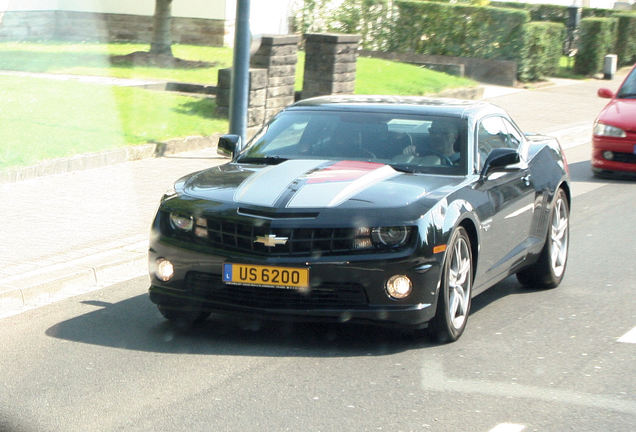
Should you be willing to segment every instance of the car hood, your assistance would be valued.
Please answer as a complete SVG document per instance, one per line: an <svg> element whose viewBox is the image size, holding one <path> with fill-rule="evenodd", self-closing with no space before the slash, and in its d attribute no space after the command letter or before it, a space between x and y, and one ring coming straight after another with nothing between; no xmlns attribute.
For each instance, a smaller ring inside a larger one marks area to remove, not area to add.
<svg viewBox="0 0 636 432"><path fill-rule="evenodd" d="M628 132L636 132L636 99L612 99L605 107L598 116L598 120L603 123L618 127Z"/></svg>
<svg viewBox="0 0 636 432"><path fill-rule="evenodd" d="M402 173L385 164L359 161L293 160L289 160L276 165L227 164L189 175L179 182L178 191L194 198L220 202L233 202L239 205L248 205L271 208L329 208L338 207L389 208L406 206L423 199L436 201L454 189L462 181L463 177Z"/></svg>

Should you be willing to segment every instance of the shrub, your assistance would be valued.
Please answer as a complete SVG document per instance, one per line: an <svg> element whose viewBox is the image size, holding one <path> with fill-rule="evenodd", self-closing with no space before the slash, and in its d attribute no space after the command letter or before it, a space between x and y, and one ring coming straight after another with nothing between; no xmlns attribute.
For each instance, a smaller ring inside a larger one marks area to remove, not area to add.
<svg viewBox="0 0 636 432"><path fill-rule="evenodd" d="M613 18L585 18L581 20L581 30L579 48L575 58L574 73L587 75L601 72L603 68L604 56L614 51L616 41L617 29L617 19Z"/></svg>
<svg viewBox="0 0 636 432"><path fill-rule="evenodd" d="M520 10L415 1L397 1L399 16L395 30L393 45L398 51L412 51L425 54L460 56L512 60L518 60L523 42L523 25L530 20L528 12Z"/></svg>
<svg viewBox="0 0 636 432"><path fill-rule="evenodd" d="M630 65L636 63L636 14L621 14L615 16L618 20L617 34L616 51L618 58L619 65Z"/></svg>
<svg viewBox="0 0 636 432"><path fill-rule="evenodd" d="M534 81L553 74L558 70L562 49L562 45L566 28L563 24L551 22L530 22L524 26L524 40L518 72L519 79L522 81Z"/></svg>
<svg viewBox="0 0 636 432"><path fill-rule="evenodd" d="M391 40L397 16L397 9L394 5L394 0L344 0L339 9L335 12L334 19L329 26L329 30L342 33L357 34L361 36L361 45L364 49L373 50L389 50L393 44Z"/></svg>

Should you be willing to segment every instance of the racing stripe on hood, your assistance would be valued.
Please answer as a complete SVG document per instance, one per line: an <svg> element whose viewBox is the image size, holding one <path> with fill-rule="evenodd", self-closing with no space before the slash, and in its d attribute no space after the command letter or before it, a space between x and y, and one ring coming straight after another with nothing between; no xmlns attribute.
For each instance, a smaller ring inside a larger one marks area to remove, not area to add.
<svg viewBox="0 0 636 432"><path fill-rule="evenodd" d="M400 174L390 166L378 163L355 161L342 161L321 169L316 169L305 176L305 182L287 203L286 207L294 208L336 207L369 187L375 184Z"/></svg>
<svg viewBox="0 0 636 432"><path fill-rule="evenodd" d="M267 166L249 177L239 185L234 195L234 201L241 203L262 206L273 207L282 195L288 191L292 183L300 177L326 163L328 161L322 160L289 160L279 164Z"/></svg>

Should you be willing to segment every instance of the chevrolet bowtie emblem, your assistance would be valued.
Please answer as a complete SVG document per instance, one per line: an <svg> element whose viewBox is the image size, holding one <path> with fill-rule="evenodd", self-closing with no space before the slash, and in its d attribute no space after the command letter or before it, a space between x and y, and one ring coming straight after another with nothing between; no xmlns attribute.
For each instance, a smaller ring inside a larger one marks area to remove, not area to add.
<svg viewBox="0 0 636 432"><path fill-rule="evenodd" d="M257 236L255 241L253 242L256 243L261 243L268 247L272 247L278 245L283 245L287 243L288 239L287 237L277 237L276 235L270 234L271 235L263 236Z"/></svg>

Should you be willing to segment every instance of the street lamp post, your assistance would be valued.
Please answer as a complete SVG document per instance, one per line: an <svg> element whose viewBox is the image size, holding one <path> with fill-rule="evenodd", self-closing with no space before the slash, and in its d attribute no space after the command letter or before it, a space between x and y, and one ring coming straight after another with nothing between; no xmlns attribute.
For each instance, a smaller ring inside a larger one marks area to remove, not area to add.
<svg viewBox="0 0 636 432"><path fill-rule="evenodd" d="M250 28L249 24L250 10L250 0L237 0L232 75L232 84L230 96L230 133L239 135L244 144L246 137L249 90L250 39Z"/></svg>

